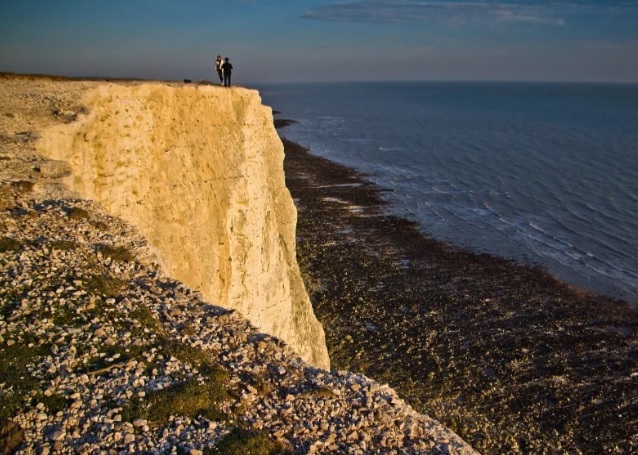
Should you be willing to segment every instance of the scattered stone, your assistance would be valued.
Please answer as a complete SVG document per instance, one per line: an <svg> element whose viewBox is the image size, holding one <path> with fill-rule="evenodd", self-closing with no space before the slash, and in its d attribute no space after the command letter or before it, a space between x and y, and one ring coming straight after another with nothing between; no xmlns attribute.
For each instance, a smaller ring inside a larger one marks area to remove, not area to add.
<svg viewBox="0 0 638 455"><path fill-rule="evenodd" d="M6 455L14 453L17 448L21 445L25 437L24 432L21 427L12 421L1 419L0 422L0 455Z"/></svg>
<svg viewBox="0 0 638 455"><path fill-rule="evenodd" d="M7 174L19 171L34 179L53 179L64 174L34 152L32 141L21 140L0 142L0 156L11 155L27 164L2 167L10 161L0 159L0 192L7 191L0 214L1 235L15 240L15 247L0 252L0 296L4 307L0 315L0 355L18 343L25 358L5 367L11 381L0 384L0 407L11 419L0 422L0 447L10 453L19 447L20 453L201 453L237 434L276 441L294 453L303 453L313 445L319 453L439 453L423 448L423 441L435 441L442 453L465 454L475 453L459 437L401 401L373 410L368 403L382 401L390 391L369 378L344 371L338 373L319 370L302 362L282 341L265 336L237 313L203 302L201 296L165 274L151 246L131 225L111 216L93 202L79 199L60 185L20 192L10 182ZM33 124L48 126L60 121L65 109L74 112L84 91L98 83L69 82L69 89L51 83L0 79L0 106L28 105ZM106 246L135 252L135 261L114 261L102 254ZM14 137L5 120L0 117L0 135ZM409 435L400 425L408 416L414 423ZM5 97L22 89L20 102ZM59 105L60 114L51 116L51 103ZM167 402L174 415L165 415ZM366 413L373 413L375 418L361 418ZM375 441L385 441L383 450Z"/></svg>

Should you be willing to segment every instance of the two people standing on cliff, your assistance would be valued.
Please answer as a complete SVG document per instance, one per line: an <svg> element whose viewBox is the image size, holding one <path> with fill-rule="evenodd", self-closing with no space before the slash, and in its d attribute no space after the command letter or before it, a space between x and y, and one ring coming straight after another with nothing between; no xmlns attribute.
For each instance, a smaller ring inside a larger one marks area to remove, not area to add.
<svg viewBox="0 0 638 455"><path fill-rule="evenodd" d="M218 54L215 64L215 68L219 76L221 85L227 87L231 87L231 78L233 67L229 60L229 58L225 58L222 63L222 57Z"/></svg>

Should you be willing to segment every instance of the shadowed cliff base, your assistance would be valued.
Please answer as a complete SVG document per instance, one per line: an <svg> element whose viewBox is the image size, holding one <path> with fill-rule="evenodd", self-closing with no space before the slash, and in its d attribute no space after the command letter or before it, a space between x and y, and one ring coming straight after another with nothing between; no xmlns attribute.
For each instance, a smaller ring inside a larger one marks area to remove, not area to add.
<svg viewBox="0 0 638 455"><path fill-rule="evenodd" d="M432 239L421 233L414 222L385 214L381 190L350 169L308 153L304 148L284 139L286 183L298 207L298 259L318 318L323 323L333 368L360 372L390 385L419 410L449 426L481 453L636 453L638 449L638 312L625 303L583 292L553 278L543 270L493 256L460 250Z"/></svg>
<svg viewBox="0 0 638 455"><path fill-rule="evenodd" d="M110 212L135 224L156 248L166 271L220 306L237 309L262 330L284 340L313 366L329 369L329 361L322 328L315 318L298 269L294 247L296 210L285 184L283 168L283 147L272 124L271 109L263 106L256 91L236 87L230 90L212 86L159 82L121 83L56 80L43 78L0 78L0 146L6 144L8 151L0 177L11 177L19 169L31 181L42 191L69 192L97 201Z"/></svg>

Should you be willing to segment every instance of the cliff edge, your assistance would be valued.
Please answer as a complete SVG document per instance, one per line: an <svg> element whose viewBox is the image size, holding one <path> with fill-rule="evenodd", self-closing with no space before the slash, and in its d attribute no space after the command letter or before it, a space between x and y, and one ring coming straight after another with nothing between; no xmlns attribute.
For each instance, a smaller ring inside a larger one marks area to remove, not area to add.
<svg viewBox="0 0 638 455"><path fill-rule="evenodd" d="M207 300L226 308L237 309L260 329L285 341L305 360L318 367L329 369L329 361L323 329L315 317L296 264L295 241L296 211L283 179L283 146L274 128L271 109L262 105L257 91L240 88L225 89L202 85L171 86L164 83L102 84L87 91L78 102L85 107L73 122L59 124L46 129L36 145L42 155L70 164L71 174L63 180L67 187L86 198L97 201L111 213L133 223L156 249L168 274L202 293Z"/></svg>
<svg viewBox="0 0 638 455"><path fill-rule="evenodd" d="M197 455L241 453L272 454L314 453L337 454L475 454L464 441L434 420L412 409L390 388L362 375L318 369L298 358L301 350L321 365L324 353L323 333L308 307L293 305L308 302L294 260L294 209L283 183L280 142L273 135L269 109L260 106L255 92L153 84L70 82L0 76L0 383L0 453L186 453ZM244 308L242 299L268 307L254 313L281 331L299 330L293 337L316 337L295 350L253 325L237 312L220 307L219 302ZM188 257L221 271L212 286ZM183 283L198 278L212 298ZM101 199L103 206L77 193ZM290 296L290 301L266 300Z"/></svg>

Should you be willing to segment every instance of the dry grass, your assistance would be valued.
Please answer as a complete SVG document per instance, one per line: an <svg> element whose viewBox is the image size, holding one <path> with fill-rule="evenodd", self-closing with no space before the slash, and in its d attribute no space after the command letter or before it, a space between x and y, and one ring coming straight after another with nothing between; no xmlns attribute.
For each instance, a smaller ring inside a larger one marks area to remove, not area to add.
<svg viewBox="0 0 638 455"><path fill-rule="evenodd" d="M102 245L98 247L98 251L101 252L102 256L111 258L113 260L123 262L129 262L133 261L135 257L131 251L127 248L123 246L118 246Z"/></svg>
<svg viewBox="0 0 638 455"><path fill-rule="evenodd" d="M0 253L3 253L9 251L15 251L19 250L22 244L18 241L10 237L7 237L3 236L1 237L0 238Z"/></svg>
<svg viewBox="0 0 638 455"><path fill-rule="evenodd" d="M281 443L272 440L266 432L262 431L248 430L239 428L235 428L228 434L213 448L208 449L204 451L205 455L221 454L230 455L244 455L246 454L259 455L291 454L292 452L286 449Z"/></svg>
<svg viewBox="0 0 638 455"><path fill-rule="evenodd" d="M122 416L124 420L133 421L139 418L158 423L164 423L172 416L183 416L194 418L201 415L211 420L227 420L228 416L221 410L221 406L228 398L229 377L227 372L218 368L212 368L204 374L205 380L202 384L195 379L191 379L168 388L151 393L147 396L145 401L132 403L124 409Z"/></svg>

